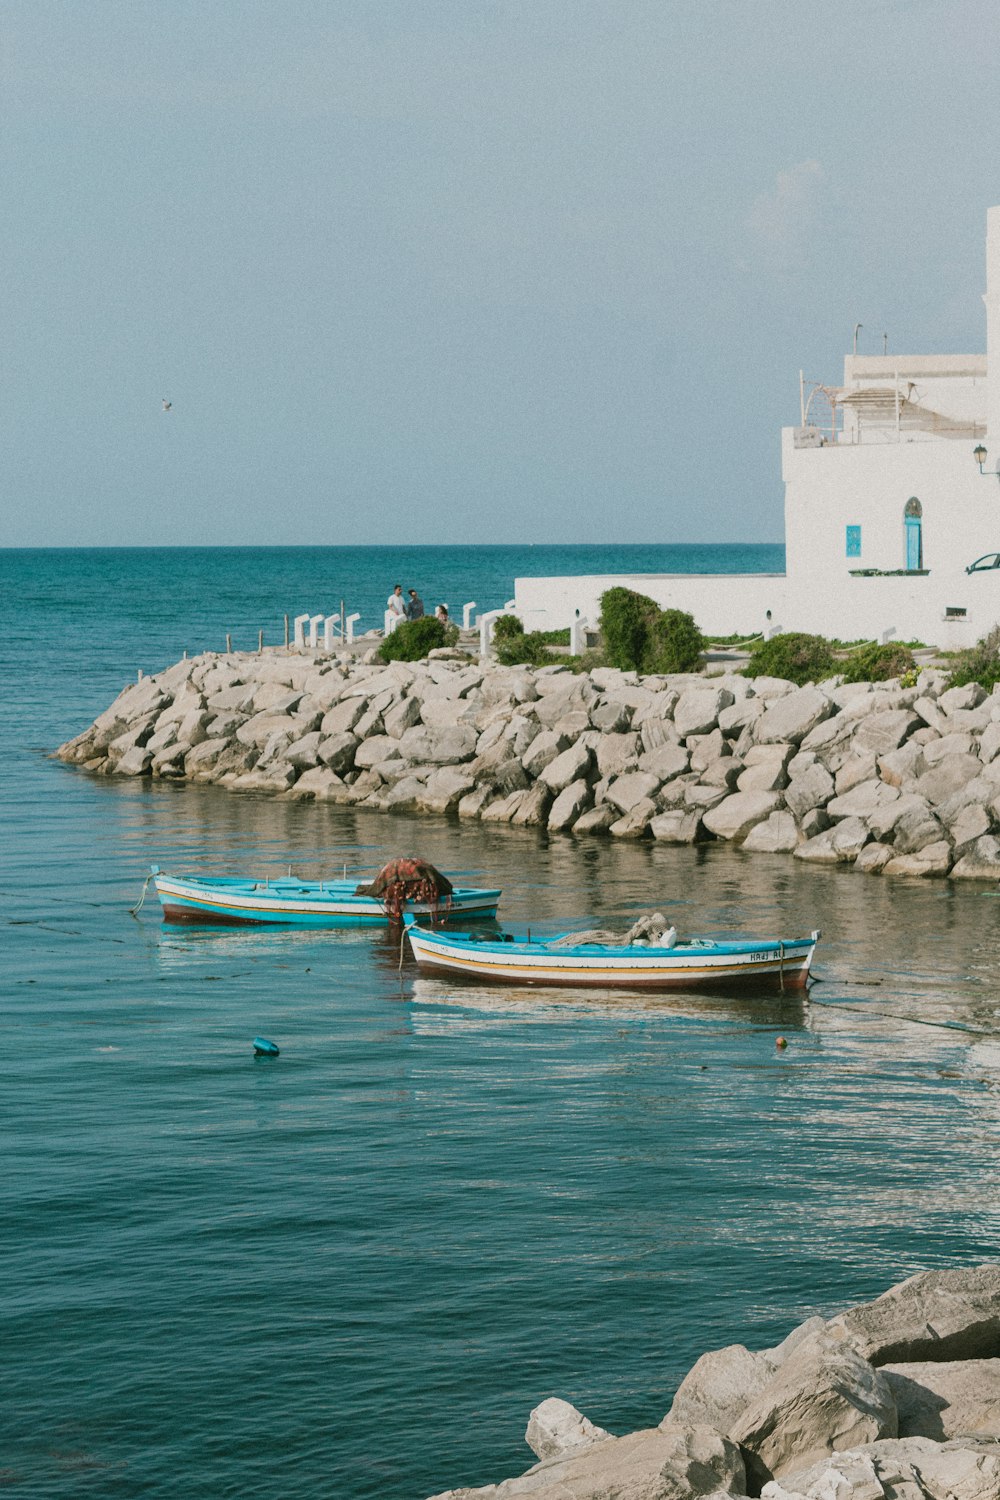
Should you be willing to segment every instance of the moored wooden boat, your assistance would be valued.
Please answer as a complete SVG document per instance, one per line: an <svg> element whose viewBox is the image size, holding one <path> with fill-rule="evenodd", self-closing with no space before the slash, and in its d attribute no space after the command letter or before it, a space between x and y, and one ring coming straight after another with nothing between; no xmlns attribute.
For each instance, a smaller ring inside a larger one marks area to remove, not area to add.
<svg viewBox="0 0 1000 1500"><path fill-rule="evenodd" d="M446 934L422 929L405 917L407 933L416 962L422 969L494 983L659 990L742 985L753 987L773 985L788 989L805 987L820 932L814 930L808 938L787 940L719 940L698 938L665 946L631 944L626 946L589 942L573 944L569 935L549 941L526 938L481 939L473 934Z"/></svg>
<svg viewBox="0 0 1000 1500"><path fill-rule="evenodd" d="M374 896L358 894L356 879L309 881L290 876L273 879L226 878L203 876L170 877L154 866L151 872L166 921L232 924L273 924L324 927L363 925L385 925L391 920L385 902ZM494 918L501 894L500 890L455 886L446 898L437 902L421 901L406 905L409 913L442 921Z"/></svg>

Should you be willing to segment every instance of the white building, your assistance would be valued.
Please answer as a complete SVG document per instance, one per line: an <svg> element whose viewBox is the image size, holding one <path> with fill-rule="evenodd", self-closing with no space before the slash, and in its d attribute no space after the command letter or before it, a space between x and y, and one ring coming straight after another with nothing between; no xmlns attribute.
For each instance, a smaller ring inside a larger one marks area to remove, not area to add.
<svg viewBox="0 0 1000 1500"><path fill-rule="evenodd" d="M782 475L785 486L786 573L769 575L617 575L516 579L516 607L527 629L564 628L576 615L596 623L601 593L617 583L651 596L662 606L690 611L703 631L720 634L803 630L845 639L916 639L945 648L970 645L1000 621L1000 568L966 569L986 554L1000 554L1000 207L989 209L987 234L986 355L846 356L842 386L801 390L800 425L782 430Z"/></svg>

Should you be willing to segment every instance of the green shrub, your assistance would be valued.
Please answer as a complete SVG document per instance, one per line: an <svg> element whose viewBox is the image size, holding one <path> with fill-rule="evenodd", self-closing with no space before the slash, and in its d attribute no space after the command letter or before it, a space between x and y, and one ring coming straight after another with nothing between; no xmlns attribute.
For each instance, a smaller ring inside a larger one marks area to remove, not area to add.
<svg viewBox="0 0 1000 1500"><path fill-rule="evenodd" d="M650 622L660 611L652 599L622 587L615 587L606 591L601 598L600 628L607 656L612 665L621 670L641 670L648 643Z"/></svg>
<svg viewBox="0 0 1000 1500"><path fill-rule="evenodd" d="M949 679L949 686L962 686L975 681L989 692L1000 680L1000 626L996 626L972 647L955 654L955 664Z"/></svg>
<svg viewBox="0 0 1000 1500"><path fill-rule="evenodd" d="M544 632L534 632L526 633L522 631L518 633L510 634L498 641L494 634L494 649L496 661L504 665L544 665L550 663L553 659L548 650Z"/></svg>
<svg viewBox="0 0 1000 1500"><path fill-rule="evenodd" d="M846 683L885 681L904 677L916 669L913 654L906 645L896 642L882 644L871 643L852 653L840 666Z"/></svg>
<svg viewBox="0 0 1000 1500"><path fill-rule="evenodd" d="M707 643L690 614L676 609L660 611L650 623L646 651L641 669L650 673L683 673L695 671L700 665L701 657Z"/></svg>
<svg viewBox="0 0 1000 1500"><path fill-rule="evenodd" d="M518 617L509 614L505 614L498 617L493 624L493 641L505 640L524 635L524 626Z"/></svg>
<svg viewBox="0 0 1000 1500"><path fill-rule="evenodd" d="M798 632L789 632L775 635L755 648L744 671L745 676L775 676L801 685L830 676L837 670L837 663L829 643L824 637Z"/></svg>
<svg viewBox="0 0 1000 1500"><path fill-rule="evenodd" d="M706 642L690 614L676 609L663 610L650 598L621 587L615 587L602 594L600 624L606 657L612 665L622 670L634 670L646 673L688 672L698 668Z"/></svg>
<svg viewBox="0 0 1000 1500"><path fill-rule="evenodd" d="M426 657L430 651L452 643L458 636L455 627L446 627L435 616L425 616L415 620L402 623L388 636L383 640L379 648L379 658L386 663L394 660L415 661ZM452 633L449 641L449 629Z"/></svg>

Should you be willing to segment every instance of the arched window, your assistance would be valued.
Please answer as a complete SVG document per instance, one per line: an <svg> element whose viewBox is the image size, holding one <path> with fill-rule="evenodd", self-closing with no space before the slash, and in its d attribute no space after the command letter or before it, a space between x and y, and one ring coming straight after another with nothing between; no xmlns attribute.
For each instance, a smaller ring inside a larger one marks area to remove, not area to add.
<svg viewBox="0 0 1000 1500"><path fill-rule="evenodd" d="M922 505L918 498L912 496L906 503L904 508L905 568L910 571L923 569L922 532Z"/></svg>

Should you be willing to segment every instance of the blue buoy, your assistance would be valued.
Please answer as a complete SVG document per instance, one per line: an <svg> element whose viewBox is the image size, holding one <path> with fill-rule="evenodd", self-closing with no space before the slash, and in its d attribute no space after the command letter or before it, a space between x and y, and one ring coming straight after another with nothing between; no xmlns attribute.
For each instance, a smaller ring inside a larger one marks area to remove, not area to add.
<svg viewBox="0 0 1000 1500"><path fill-rule="evenodd" d="M278 1056L280 1049L273 1041L260 1037L255 1037L253 1043L255 1055L260 1056Z"/></svg>

